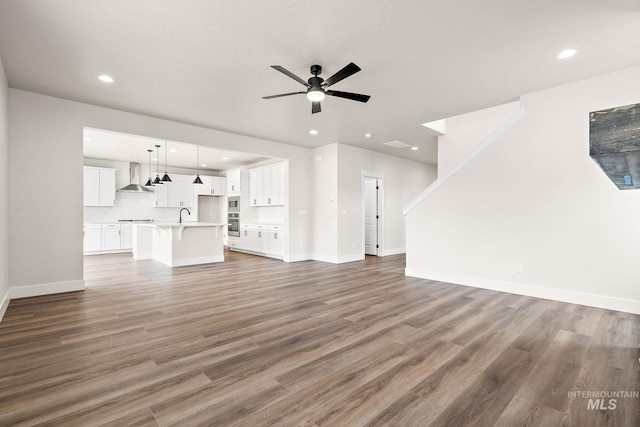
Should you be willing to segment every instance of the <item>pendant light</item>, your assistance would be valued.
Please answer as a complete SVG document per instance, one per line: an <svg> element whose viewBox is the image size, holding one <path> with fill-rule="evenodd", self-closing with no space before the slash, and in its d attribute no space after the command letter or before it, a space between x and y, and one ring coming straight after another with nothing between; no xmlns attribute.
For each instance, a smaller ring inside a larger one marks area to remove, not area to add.
<svg viewBox="0 0 640 427"><path fill-rule="evenodd" d="M165 171L164 175L161 180L163 182L172 182L172 181L168 174L167 169L167 165L168 159L167 161L168 155L168 150L167 141L165 141Z"/></svg>
<svg viewBox="0 0 640 427"><path fill-rule="evenodd" d="M153 150L149 149L148 148L149 164L148 162L149 168L149 177L146 183L145 184L146 187L150 187L153 186L152 180L151 179L151 175L152 171L151 170L151 154Z"/></svg>
<svg viewBox="0 0 640 427"><path fill-rule="evenodd" d="M199 146L197 146L197 175L194 181L193 180L193 184L203 184L203 182L200 177L199 174Z"/></svg>
<svg viewBox="0 0 640 427"><path fill-rule="evenodd" d="M157 153L156 160L156 173L157 171L156 177L153 182L154 185L159 185L163 184L159 176L159 155L160 157L159 151L160 145L155 145Z"/></svg>

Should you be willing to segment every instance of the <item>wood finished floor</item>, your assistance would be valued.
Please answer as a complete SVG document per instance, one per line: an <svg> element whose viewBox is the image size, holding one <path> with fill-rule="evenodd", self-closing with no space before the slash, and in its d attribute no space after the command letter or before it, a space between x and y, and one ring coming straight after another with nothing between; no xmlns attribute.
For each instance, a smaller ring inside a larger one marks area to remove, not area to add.
<svg viewBox="0 0 640 427"><path fill-rule="evenodd" d="M307 426L640 426L640 399L618 398L615 410L589 409L587 398L569 396L568 391L639 391L640 316L406 277L403 256L373 258L337 266L318 262L284 263L280 261L229 252L225 263L171 269L151 260L135 262L127 255L94 256L85 258L86 291L13 300L0 324L0 425L147 426L258 426L262 425Z"/></svg>

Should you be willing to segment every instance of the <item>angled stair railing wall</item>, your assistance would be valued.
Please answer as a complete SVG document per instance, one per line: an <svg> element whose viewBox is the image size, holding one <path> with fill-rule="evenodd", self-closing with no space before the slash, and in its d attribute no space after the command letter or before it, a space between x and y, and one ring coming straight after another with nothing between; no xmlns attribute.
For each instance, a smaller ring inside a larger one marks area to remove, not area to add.
<svg viewBox="0 0 640 427"><path fill-rule="evenodd" d="M526 115L526 111L521 105L508 119L499 126L488 136L471 150L466 156L461 159L458 163L437 179L408 204L402 210L403 215L406 216L432 194L436 191L454 175L468 164L480 153L490 145L508 130L520 121ZM407 234L411 231L407 229Z"/></svg>

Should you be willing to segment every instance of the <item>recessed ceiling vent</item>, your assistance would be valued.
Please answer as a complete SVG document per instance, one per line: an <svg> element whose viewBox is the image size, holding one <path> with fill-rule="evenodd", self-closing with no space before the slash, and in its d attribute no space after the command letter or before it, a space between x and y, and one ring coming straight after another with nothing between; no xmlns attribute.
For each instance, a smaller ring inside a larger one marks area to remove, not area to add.
<svg viewBox="0 0 640 427"><path fill-rule="evenodd" d="M411 147L411 145L397 140L396 141L386 142L382 144L395 148L399 148L398 149Z"/></svg>

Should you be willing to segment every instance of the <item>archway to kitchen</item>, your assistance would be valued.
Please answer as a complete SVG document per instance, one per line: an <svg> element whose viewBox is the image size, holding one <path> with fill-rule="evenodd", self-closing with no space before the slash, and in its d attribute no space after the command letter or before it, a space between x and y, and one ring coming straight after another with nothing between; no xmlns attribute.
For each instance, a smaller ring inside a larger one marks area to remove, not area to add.
<svg viewBox="0 0 640 427"><path fill-rule="evenodd" d="M152 253L140 251L135 258L132 253L135 231L137 225L177 224L181 218L185 225L192 226L196 223L225 224L217 230L221 235L223 244L237 250L282 259L285 246L286 200L287 160L246 153L85 127L83 133L84 196L83 201L83 239L85 260L92 264L100 261L99 254L122 254L117 257L132 262L136 259L154 258ZM215 255L191 254L184 259L168 261L167 265L188 265L192 262L213 262ZM160 184L166 173L172 181ZM197 175L204 184L193 184ZM240 239L241 226L246 236Z"/></svg>

